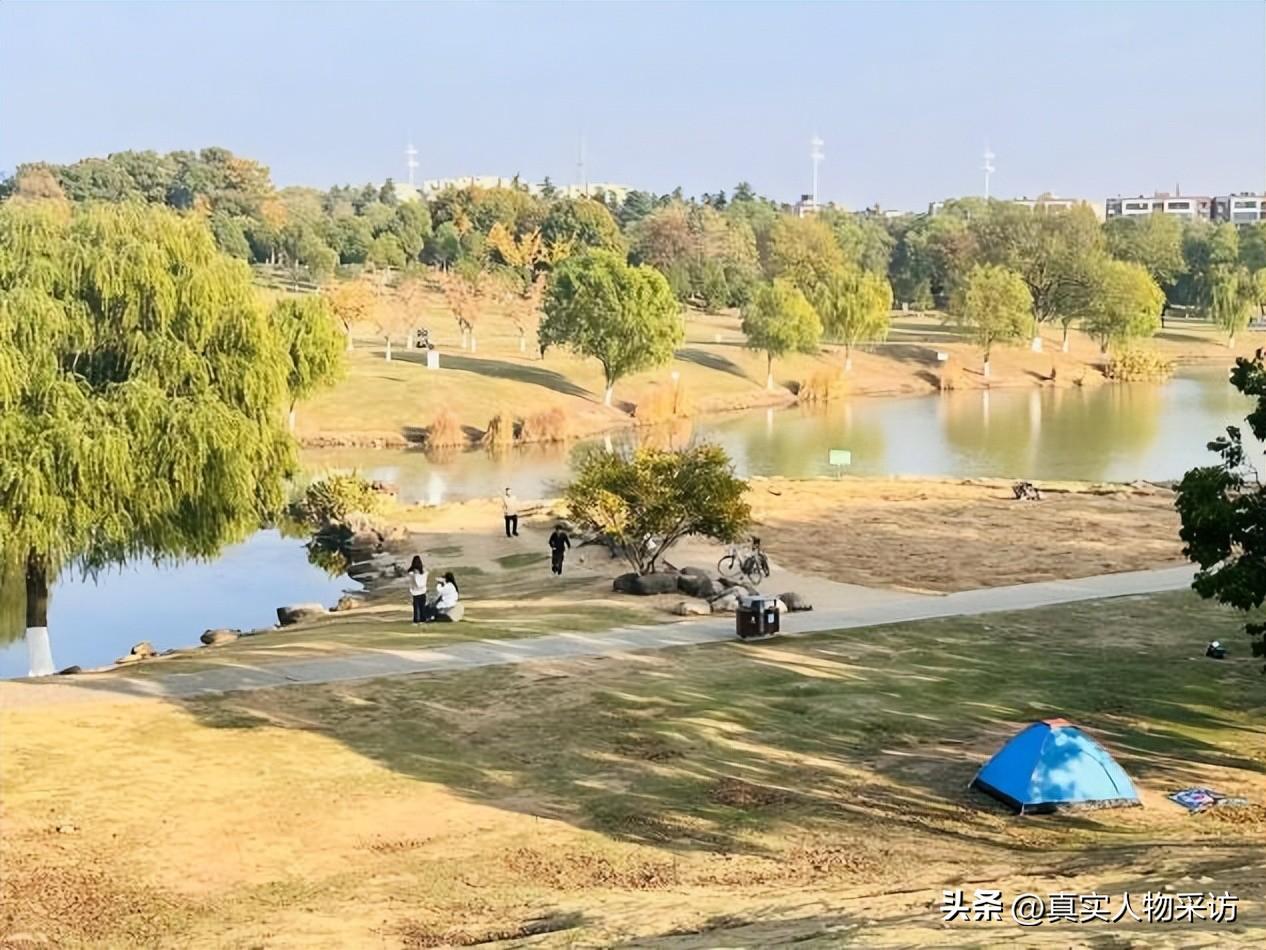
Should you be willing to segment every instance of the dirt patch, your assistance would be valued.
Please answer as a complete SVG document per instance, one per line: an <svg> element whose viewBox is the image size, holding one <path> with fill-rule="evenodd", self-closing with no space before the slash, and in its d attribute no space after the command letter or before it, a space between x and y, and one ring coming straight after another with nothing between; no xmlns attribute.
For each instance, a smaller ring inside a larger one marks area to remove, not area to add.
<svg viewBox="0 0 1266 950"><path fill-rule="evenodd" d="M1155 486L1040 484L1045 494L1040 502L1017 502L1005 480L917 480L848 478L837 480L753 479L748 495L764 546L774 561L790 571L819 575L843 583L945 592L1085 576L1158 567L1183 561L1172 492Z"/></svg>
<svg viewBox="0 0 1266 950"><path fill-rule="evenodd" d="M786 790L752 783L740 779L726 778L716 782L709 793L709 799L715 803L731 807L743 809L762 808L787 803L795 798L794 794Z"/></svg>
<svg viewBox="0 0 1266 950"><path fill-rule="evenodd" d="M614 888L639 891L669 888L681 883L678 866L672 861L631 858L619 859L577 851L564 850L550 853L531 848L518 848L509 852L504 858L507 869L524 879L553 889L571 891L595 887Z"/></svg>
<svg viewBox="0 0 1266 950"><path fill-rule="evenodd" d="M455 925L450 922L408 920L392 928L392 935L399 938L405 950L421 950L427 948L461 946L476 946L510 940L518 940L566 930L577 926L580 918L576 915L537 915L522 920L516 924L507 924L504 919L496 923Z"/></svg>

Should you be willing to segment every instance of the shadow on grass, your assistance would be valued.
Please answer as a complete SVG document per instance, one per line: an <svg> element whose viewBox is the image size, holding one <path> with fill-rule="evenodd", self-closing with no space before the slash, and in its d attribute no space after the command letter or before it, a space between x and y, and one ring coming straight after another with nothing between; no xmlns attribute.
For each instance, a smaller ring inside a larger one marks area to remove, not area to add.
<svg viewBox="0 0 1266 950"><path fill-rule="evenodd" d="M725 356L700 349L687 348L676 351L675 358L709 369L730 374L739 378L750 381L750 377L740 366Z"/></svg>
<svg viewBox="0 0 1266 950"><path fill-rule="evenodd" d="M445 353L441 359L441 366L446 369L468 372L489 378L509 380L543 387L564 395L593 399L595 394L572 382L560 373L540 367L492 359ZM425 357L419 354L408 354L400 358L420 363L425 362Z"/></svg>
<svg viewBox="0 0 1266 950"><path fill-rule="evenodd" d="M1208 636L1234 639L1239 619L1182 593L906 624L758 644L721 644L544 665L484 667L460 673L214 696L180 702L200 723L213 728L283 728L317 732L402 775L446 787L469 800L593 829L617 839L673 849L771 857L766 831L833 843L861 872L882 874L891 837L930 835L956 843L964 859L984 848L1036 855L1076 840L1133 842L1138 829L1112 811L1028 818L1021 837L1004 807L966 789L977 767L1011 735L1033 720L1064 715L1099 738L1134 778L1174 787L1202 783L1210 767L1266 773L1266 731L1259 725L1260 683L1253 661L1216 664L1198 658Z"/></svg>

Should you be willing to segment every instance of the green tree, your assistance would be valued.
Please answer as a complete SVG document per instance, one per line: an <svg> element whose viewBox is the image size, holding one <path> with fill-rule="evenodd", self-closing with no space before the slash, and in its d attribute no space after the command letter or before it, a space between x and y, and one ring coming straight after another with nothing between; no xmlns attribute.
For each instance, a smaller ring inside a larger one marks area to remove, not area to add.
<svg viewBox="0 0 1266 950"><path fill-rule="evenodd" d="M289 360L286 381L289 404L288 427L292 433L295 427L296 403L338 380L344 369L344 340L327 298L311 295L283 300L273 308L270 317L281 344Z"/></svg>
<svg viewBox="0 0 1266 950"><path fill-rule="evenodd" d="M1152 336L1160 326L1160 316L1165 303L1164 293L1143 265L1108 259L1099 264L1086 304L1083 321L1085 331L1098 341L1105 353L1112 344L1123 344L1135 339Z"/></svg>
<svg viewBox="0 0 1266 950"><path fill-rule="evenodd" d="M1207 445L1221 458L1217 464L1190 469L1179 482L1175 504L1181 520L1180 537L1184 544L1183 554L1200 566L1192 586L1202 598L1212 599L1246 613L1260 609L1266 597L1266 490L1244 444L1240 427L1229 425L1225 434ZM1257 401L1245 419L1258 442L1266 441L1266 366L1261 349L1252 359L1238 358L1229 380L1236 389ZM1252 622L1245 624L1254 657L1266 657L1266 623Z"/></svg>
<svg viewBox="0 0 1266 950"><path fill-rule="evenodd" d="M243 260L251 260L251 248L243 228L242 219L231 216L223 212L215 212L210 217L209 224L217 245L223 251L233 257Z"/></svg>
<svg viewBox="0 0 1266 950"><path fill-rule="evenodd" d="M431 219L425 203L421 201L409 201L401 203L396 207L394 217L388 226L388 230L398 241L405 257L408 262L415 262L419 260L426 240L431 232Z"/></svg>
<svg viewBox="0 0 1266 950"><path fill-rule="evenodd" d="M617 224L606 207L597 201L583 198L566 198L555 202L550 208L541 225L542 236L547 244L560 244L569 242L578 252L588 248L624 252L624 245Z"/></svg>
<svg viewBox="0 0 1266 950"><path fill-rule="evenodd" d="M832 272L846 264L844 255L831 230L825 222L812 218L799 218L783 215L776 220L770 230L761 256L766 274L771 278L786 278L803 291L809 292Z"/></svg>
<svg viewBox="0 0 1266 950"><path fill-rule="evenodd" d="M862 269L872 273L887 276L895 242L892 235L880 220L873 216L840 211L828 211L823 213L823 219L830 227L847 260Z"/></svg>
<svg viewBox="0 0 1266 950"><path fill-rule="evenodd" d="M1118 217L1108 221L1104 228L1108 252L1117 259L1144 266L1156 282L1165 290L1173 285L1186 266L1183 254L1183 223L1173 215L1154 214L1135 218Z"/></svg>
<svg viewBox="0 0 1266 950"><path fill-rule="evenodd" d="M812 301L822 322L824 333L827 338L842 342L845 347L845 371L852 370L851 352L854 346L863 343L882 341L888 337L893 299L892 289L885 276L847 267L835 270L814 289Z"/></svg>
<svg viewBox="0 0 1266 950"><path fill-rule="evenodd" d="M789 280L776 279L771 283L758 287L742 314L742 330L747 338L747 347L765 352L767 356L767 373L766 388L772 390L773 386L772 364L775 357L781 357L792 352L816 353L823 331L822 323L817 313L797 286Z"/></svg>
<svg viewBox="0 0 1266 950"><path fill-rule="evenodd" d="M574 479L565 489L565 500L571 517L583 527L602 533L614 543L628 563L640 574L654 571L657 563L682 537L697 536L728 544L738 540L751 522L751 510L745 499L746 483L734 475L732 462L720 446L704 443L683 451L666 451L644 448L627 455L592 449L579 458Z"/></svg>
<svg viewBox="0 0 1266 950"><path fill-rule="evenodd" d="M68 565L91 570L141 557L208 557L272 519L284 504L286 479L296 466L294 447L282 423L290 362L258 298L248 265L219 253L205 222L149 206L90 206L60 216L40 203L0 205L0 541L25 563L27 637L47 655L47 608L50 585Z"/></svg>
<svg viewBox="0 0 1266 950"><path fill-rule="evenodd" d="M974 340L982 350L985 376L989 375L992 348L997 344L1013 342L1022 338L1032 325L1032 299L1024 280L1012 270L996 265L977 265L969 272L962 288L956 293L952 308L956 319L969 330Z"/></svg>
<svg viewBox="0 0 1266 950"><path fill-rule="evenodd" d="M664 276L650 267L628 265L621 256L611 252L593 251L567 259L555 270L543 306L545 317L538 330L538 338L543 346L562 345L583 356L596 358L603 367L605 384L604 405L611 406L614 383L630 373L666 364L685 337L678 305Z"/></svg>
<svg viewBox="0 0 1266 950"><path fill-rule="evenodd" d="M1230 264L1218 264L1212 266L1205 272L1202 283L1202 304L1211 321L1226 333L1228 349L1233 347L1237 333L1246 328L1249 322L1256 295L1252 279L1245 268Z"/></svg>
<svg viewBox="0 0 1266 950"><path fill-rule="evenodd" d="M448 267L459 259L462 253L461 236L456 227L451 221L445 221L438 225L425 245L425 256L430 262L439 264L443 267Z"/></svg>
<svg viewBox="0 0 1266 950"><path fill-rule="evenodd" d="M404 267L406 262L406 255L399 240L393 233L382 233L371 242L366 260L378 267L399 269Z"/></svg>

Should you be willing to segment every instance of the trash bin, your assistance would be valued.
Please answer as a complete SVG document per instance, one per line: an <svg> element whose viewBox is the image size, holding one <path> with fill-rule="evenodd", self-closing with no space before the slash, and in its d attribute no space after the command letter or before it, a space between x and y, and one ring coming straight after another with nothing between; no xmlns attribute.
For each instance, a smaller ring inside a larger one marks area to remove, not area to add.
<svg viewBox="0 0 1266 950"><path fill-rule="evenodd" d="M771 637L780 631L780 620L776 598L767 596L755 595L741 600L736 612L736 632L739 638L744 640Z"/></svg>

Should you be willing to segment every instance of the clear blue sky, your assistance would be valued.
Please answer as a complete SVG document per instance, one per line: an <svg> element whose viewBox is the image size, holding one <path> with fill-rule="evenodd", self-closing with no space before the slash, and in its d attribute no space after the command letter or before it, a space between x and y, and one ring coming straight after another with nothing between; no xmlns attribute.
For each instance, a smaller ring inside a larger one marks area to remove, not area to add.
<svg viewBox="0 0 1266 950"><path fill-rule="evenodd" d="M0 170L38 159L62 162L129 148L166 150L218 144L268 163L278 184L328 184L405 177L403 147L411 136L420 151L419 178L492 173L573 182L579 136L586 136L589 177L659 190L713 191L747 178L761 191L788 200L809 187L808 140L815 131L826 141L820 195L854 206L917 208L944 196L981 192L980 154L987 142L997 154L993 193L1000 196L1053 192L1084 198L1180 186L1189 194L1266 188L1266 6L1262 3L733 3L307 4L295 3L41 4L0 2Z"/></svg>

